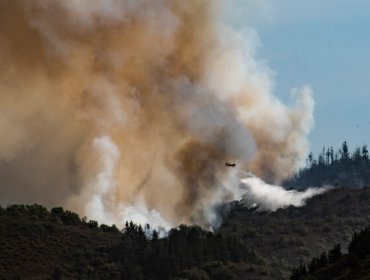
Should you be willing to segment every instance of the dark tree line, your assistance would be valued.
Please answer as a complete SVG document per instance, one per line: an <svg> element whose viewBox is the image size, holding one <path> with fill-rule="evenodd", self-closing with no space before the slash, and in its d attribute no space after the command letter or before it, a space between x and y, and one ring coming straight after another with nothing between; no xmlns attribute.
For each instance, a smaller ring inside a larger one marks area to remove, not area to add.
<svg viewBox="0 0 370 280"><path fill-rule="evenodd" d="M370 255L370 228L366 228L358 233L356 232L353 236L352 240L349 245L348 247L348 251L350 255L356 255L358 258L363 259L368 256Z"/></svg>
<svg viewBox="0 0 370 280"><path fill-rule="evenodd" d="M292 280L298 280L307 275L312 275L317 271L320 269L324 268L338 261L342 256L341 248L339 244L337 244L330 250L326 253L326 252L321 253L319 256L313 258L307 267L302 261L297 268L296 266L293 270L292 274L290 278Z"/></svg>
<svg viewBox="0 0 370 280"><path fill-rule="evenodd" d="M369 153L367 145L363 145L362 147L356 147L352 154L346 141L344 141L339 149L336 152L333 147L326 148L324 147L321 153L316 158L311 152L306 160L307 166L299 171L299 173L283 183L284 187L302 189L309 187L318 187L324 185L344 186L347 187L358 188L370 185L370 166Z"/></svg>
<svg viewBox="0 0 370 280"><path fill-rule="evenodd" d="M356 263L360 262L370 256L370 228L366 228L359 232L355 232L349 245L348 246L348 254L343 255L339 244L333 247L328 253L324 252L318 256L313 258L307 266L301 262L298 266L293 269L290 279L293 280L306 279L306 276L311 275L310 279L333 279L340 269L345 270L350 267L356 267Z"/></svg>
<svg viewBox="0 0 370 280"><path fill-rule="evenodd" d="M326 253L326 252L321 253L319 256L313 258L307 267L302 261L297 268L296 266L293 270L292 274L290 278L292 280L298 280L307 275L311 275L313 274L318 270L326 267L338 261L342 256L341 248L339 244L337 244L330 250Z"/></svg>
<svg viewBox="0 0 370 280"><path fill-rule="evenodd" d="M168 236L160 239L157 231L150 230L148 224L144 230L141 226L136 225L128 222L123 230L122 243L119 247L115 249L115 256L119 261L122 273L121 279L172 279L178 273L185 269L196 267L211 261L231 262L238 263L244 262L253 263L257 263L258 259L253 251L249 250L237 239L219 234L205 231L196 226L188 226L182 225L169 231ZM145 233L152 231L150 236Z"/></svg>
<svg viewBox="0 0 370 280"><path fill-rule="evenodd" d="M230 263L262 264L261 260L254 251L249 249L236 237L206 231L197 226L191 226L181 225L165 233L151 229L149 225L143 227L128 221L121 231L115 225L109 226L103 224L99 225L97 221L89 220L85 217L81 219L77 214L59 207L54 208L49 211L44 207L39 205L11 205L5 208L0 207L0 221L14 221L22 226L23 231L19 233L14 229L10 236L26 235L39 236L39 229L44 235L43 239L47 239L49 234L56 235L56 231L64 232L68 228L78 236L89 236L88 239L104 237L109 245L110 239L119 240L111 245L103 246L96 251L92 248L77 248L68 252L68 260L60 264L62 268L54 271L54 279L63 279L64 276L69 279L121 279L172 279L176 277L188 278L184 273L210 273L207 271L199 272L204 264L217 264L217 275ZM222 272L220 277L212 275L211 279L223 279ZM61 248L64 248L64 244L60 243Z"/></svg>

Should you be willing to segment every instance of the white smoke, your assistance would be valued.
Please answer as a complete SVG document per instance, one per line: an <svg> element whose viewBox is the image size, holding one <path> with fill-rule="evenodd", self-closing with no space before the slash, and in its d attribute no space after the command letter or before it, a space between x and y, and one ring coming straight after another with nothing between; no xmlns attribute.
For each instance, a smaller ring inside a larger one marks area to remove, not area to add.
<svg viewBox="0 0 370 280"><path fill-rule="evenodd" d="M243 196L242 202L245 206L250 207L258 207L257 209L260 211L275 211L280 208L284 208L289 206L293 206L300 207L305 205L306 201L314 196L322 194L333 188L330 186L326 186L318 188L309 188L304 191L287 190L280 186L268 184L264 182L259 178L254 176L252 176L241 180L242 185L241 188L246 191Z"/></svg>
<svg viewBox="0 0 370 280"><path fill-rule="evenodd" d="M95 162L97 170L92 173L96 173L89 182L85 182L85 187L80 195L72 199L69 203L73 204L81 200L86 201L83 212L88 214L89 218L98 221L99 223L116 224L123 227L124 221L133 221L138 224L142 225L149 224L154 228L162 228L169 231L171 224L162 217L158 211L148 209L144 200L140 199L131 204L116 201L116 193L118 183L115 179L114 171L117 163L121 156L118 147L109 136L102 136L97 138L93 139L91 145L96 154L92 156L91 162ZM88 171L91 172L91 166Z"/></svg>
<svg viewBox="0 0 370 280"><path fill-rule="evenodd" d="M142 225L149 224L152 228L157 229L163 229L167 231L171 229L172 225L161 216L160 213L153 209L152 210L148 210L145 202L139 200L135 205L131 205L126 207L122 207L122 213L124 220L129 221L135 221L135 223Z"/></svg>

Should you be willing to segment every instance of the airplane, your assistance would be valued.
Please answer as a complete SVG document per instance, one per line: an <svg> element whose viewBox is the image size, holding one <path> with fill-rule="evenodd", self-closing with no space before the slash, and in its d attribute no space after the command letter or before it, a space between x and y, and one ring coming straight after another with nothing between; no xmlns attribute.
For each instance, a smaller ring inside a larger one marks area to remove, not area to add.
<svg viewBox="0 0 370 280"><path fill-rule="evenodd" d="M234 167L237 165L234 163L230 163L226 162L225 165L228 167Z"/></svg>

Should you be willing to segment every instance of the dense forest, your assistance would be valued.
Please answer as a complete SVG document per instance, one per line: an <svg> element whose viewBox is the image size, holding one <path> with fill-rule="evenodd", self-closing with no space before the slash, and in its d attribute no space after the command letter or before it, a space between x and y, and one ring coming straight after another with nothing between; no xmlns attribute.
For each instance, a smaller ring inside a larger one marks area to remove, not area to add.
<svg viewBox="0 0 370 280"><path fill-rule="evenodd" d="M166 236L161 238L156 230L150 229L149 225L142 227L131 222L126 224L122 230L118 230L116 226L99 225L96 221L81 218L75 213L58 208L54 208L49 212L46 208L39 205L12 205L5 208L0 208L0 279L177 279L237 279L240 272L243 268L242 263L257 264L262 263L253 251L249 249L236 238L224 234L208 232L196 226L188 226L182 225L169 231Z"/></svg>
<svg viewBox="0 0 370 280"><path fill-rule="evenodd" d="M0 209L0 279L211 279L252 279L265 280L288 279L293 269L301 263L308 263L314 257L338 244L346 249L355 232L370 226L370 188L355 189L337 188L322 195L314 197L303 207L290 207L272 212L263 212L253 208L245 208L242 204L234 203L229 214L218 232L209 232L195 226L177 226L164 235L149 227L127 223L122 229L115 226L100 225L95 221L90 221L62 208L54 208L49 211L45 207L37 205L13 205Z"/></svg>
<svg viewBox="0 0 370 280"><path fill-rule="evenodd" d="M313 258L307 265L302 262L298 266L294 268L291 276L290 277L291 280L309 280L344 279L369 279L370 271L370 228L368 227L358 232L355 232L348 246L348 253L343 255L339 244L335 245L332 249L327 252L323 252L319 255Z"/></svg>
<svg viewBox="0 0 370 280"><path fill-rule="evenodd" d="M367 145L363 145L362 147L356 147L351 154L348 144L345 140L341 147L336 152L333 147L327 148L324 147L321 153L316 158L311 152L307 159L307 166L299 171L300 172L282 184L288 188L303 189L309 187L317 187L325 185L342 186L354 188L364 187L370 185L370 163Z"/></svg>
<svg viewBox="0 0 370 280"><path fill-rule="evenodd" d="M220 230L223 233L227 233L239 238L261 258L265 261L265 265L255 265L255 269L258 274L256 278L250 277L246 279L288 279L293 267L298 265L301 261L306 263L323 251L327 251L337 244L344 248L346 248L351 239L354 232L370 226L370 188L355 189L345 188L337 188L328 192L310 199L304 207L290 207L272 212L263 212L252 208L248 209L239 204L234 206L229 216L224 222Z"/></svg>

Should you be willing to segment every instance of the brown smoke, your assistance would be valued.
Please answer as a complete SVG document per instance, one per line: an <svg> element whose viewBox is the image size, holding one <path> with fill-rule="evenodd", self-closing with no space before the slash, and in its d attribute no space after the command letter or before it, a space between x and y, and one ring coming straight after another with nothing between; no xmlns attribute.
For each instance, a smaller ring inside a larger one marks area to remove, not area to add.
<svg viewBox="0 0 370 280"><path fill-rule="evenodd" d="M266 68L254 58L255 41L252 35L245 38L217 20L216 1L198 0L181 1L165 0L94 0L59 1L43 0L2 0L0 4L0 133L0 177L1 203L41 203L48 206L63 205L99 221L121 223L127 218L161 224L196 223L207 226L217 219L213 210L220 203L234 199L239 181L236 170L224 167L225 161L236 162L238 168L248 170L270 182L276 182L292 174L306 152L307 146L306 135L311 129L313 102L308 89L297 92L297 105L290 109L271 96L271 82Z"/></svg>

